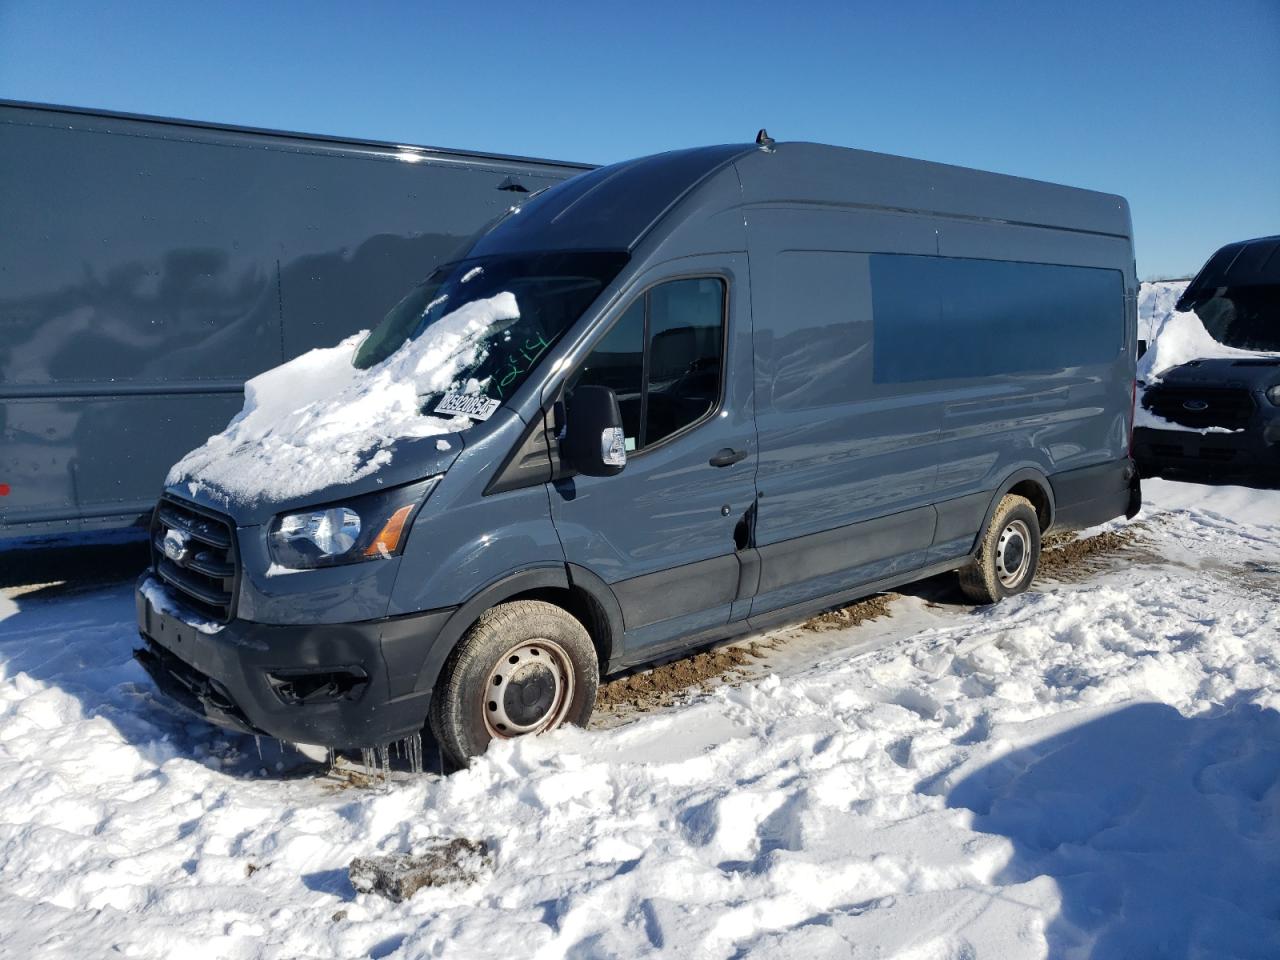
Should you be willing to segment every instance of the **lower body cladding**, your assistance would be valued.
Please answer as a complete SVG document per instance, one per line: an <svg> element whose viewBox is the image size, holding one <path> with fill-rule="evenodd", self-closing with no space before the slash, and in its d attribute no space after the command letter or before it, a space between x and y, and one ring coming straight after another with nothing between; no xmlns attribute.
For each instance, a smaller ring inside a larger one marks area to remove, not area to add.
<svg viewBox="0 0 1280 960"><path fill-rule="evenodd" d="M194 714L224 728L300 743L348 750L391 742L420 733L427 713L429 693L415 692L416 671L393 670L391 665L418 666L453 610L442 610L382 620L343 624L307 625L265 625L236 619L215 632L198 629L176 615L158 610L141 590L135 596L138 627L144 643L135 655L163 692Z"/></svg>
<svg viewBox="0 0 1280 960"><path fill-rule="evenodd" d="M1200 433L1194 430L1173 430L1139 427L1134 430L1134 453L1143 476L1207 476L1252 479L1266 483L1280 483L1280 416L1258 427L1252 427L1237 431Z"/></svg>

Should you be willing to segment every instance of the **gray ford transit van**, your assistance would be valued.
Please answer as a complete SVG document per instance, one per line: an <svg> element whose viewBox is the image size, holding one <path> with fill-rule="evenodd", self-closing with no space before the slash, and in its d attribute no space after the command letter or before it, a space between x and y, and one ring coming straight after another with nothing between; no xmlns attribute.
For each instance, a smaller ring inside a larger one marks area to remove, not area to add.
<svg viewBox="0 0 1280 960"><path fill-rule="evenodd" d="M953 569L971 598L987 603L1025 590L1035 575L1042 534L1136 514L1140 496L1129 452L1135 368L1136 284L1128 207L1120 197L851 149L761 141L677 151L590 171L528 198L407 295L368 336L319 353L291 375L251 388L242 417L174 469L153 520L154 563L138 584L139 658L164 690L214 723L301 744L348 748L382 745L429 729L448 758L463 764L492 741L587 722L601 675ZM347 415L362 423L355 443L341 429Z"/></svg>

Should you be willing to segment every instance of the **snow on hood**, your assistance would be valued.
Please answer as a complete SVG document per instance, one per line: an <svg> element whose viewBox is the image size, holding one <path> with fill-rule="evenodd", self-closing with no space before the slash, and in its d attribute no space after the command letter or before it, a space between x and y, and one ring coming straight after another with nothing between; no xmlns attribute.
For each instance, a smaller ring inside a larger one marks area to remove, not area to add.
<svg viewBox="0 0 1280 960"><path fill-rule="evenodd" d="M432 324L421 336L408 341L386 360L363 371L352 366L352 358L368 331L351 336L334 347L313 350L246 382L244 407L224 430L181 459L171 470L165 482L171 486L186 482L192 494L206 485L236 501L287 500L365 477L391 462L395 441L463 431L472 423L465 417L446 419L420 413L420 396L459 388L465 393L478 393L482 385L473 380L458 385L459 374L479 360L484 349L483 338L495 323L519 318L515 296L506 291L491 298L470 302Z"/></svg>

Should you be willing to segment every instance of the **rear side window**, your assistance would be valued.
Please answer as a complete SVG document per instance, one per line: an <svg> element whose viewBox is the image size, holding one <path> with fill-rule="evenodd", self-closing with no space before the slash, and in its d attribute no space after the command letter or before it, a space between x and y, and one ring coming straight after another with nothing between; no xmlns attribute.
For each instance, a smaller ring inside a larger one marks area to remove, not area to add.
<svg viewBox="0 0 1280 960"><path fill-rule="evenodd" d="M874 325L873 362L875 383L900 383L1059 370L1116 361L1124 341L1125 327L1123 277L1117 270L1028 263L905 255L871 255L870 262Z"/></svg>
<svg viewBox="0 0 1280 960"><path fill-rule="evenodd" d="M618 399L629 451L647 448L699 421L716 407L720 392L724 345L725 284L718 278L679 279L653 287L627 309L570 380L570 391L579 384L610 386Z"/></svg>

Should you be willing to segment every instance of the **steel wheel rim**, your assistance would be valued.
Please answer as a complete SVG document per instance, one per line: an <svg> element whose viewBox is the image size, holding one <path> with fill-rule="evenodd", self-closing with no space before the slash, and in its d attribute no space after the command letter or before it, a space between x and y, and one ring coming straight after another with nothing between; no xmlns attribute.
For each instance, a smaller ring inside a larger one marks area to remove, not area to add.
<svg viewBox="0 0 1280 960"><path fill-rule="evenodd" d="M1018 584L1025 575L1031 561L1031 542L1030 530L1023 520L1014 520L1003 529L997 542L996 555L996 570L998 578L1004 587L1010 588Z"/></svg>
<svg viewBox="0 0 1280 960"><path fill-rule="evenodd" d="M509 648L498 660L487 677L481 708L487 731L494 739L506 739L549 731L562 723L567 715L573 699L574 687L573 669L567 653L559 644L545 638L531 638Z"/></svg>

